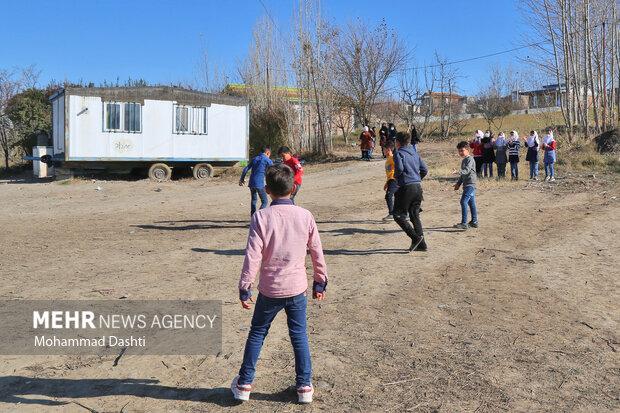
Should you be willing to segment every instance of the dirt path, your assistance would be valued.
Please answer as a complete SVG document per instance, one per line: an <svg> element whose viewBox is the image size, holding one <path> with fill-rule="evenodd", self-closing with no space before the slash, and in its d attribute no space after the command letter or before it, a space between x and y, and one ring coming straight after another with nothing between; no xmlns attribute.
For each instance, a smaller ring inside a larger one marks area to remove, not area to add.
<svg viewBox="0 0 620 413"><path fill-rule="evenodd" d="M314 213L320 229L331 277L327 302L309 304L310 337L313 354L316 402L304 411L618 411L620 407L620 309L618 243L619 224L618 185L614 177L589 181L565 180L556 186L544 185L483 183L478 196L481 228L459 233L450 228L459 218L458 194L441 178L425 183L424 221L430 250L427 254L404 254L408 241L393 222L381 223L384 214L382 162L349 162L307 174L298 202ZM217 357L126 356L113 368L114 357L0 357L0 409L4 411L218 411L233 405L226 388L240 364L251 313L240 310L235 292L247 233L249 191L225 180L204 185L191 181L165 183L77 180L65 185L57 183L0 185L0 250L0 299L43 298L93 299L122 297L160 299L220 299L224 301L223 353ZM279 316L269 335L260 360L253 401L233 408L238 411L299 411L290 388L294 375L294 363L283 316ZM126 379L158 381L131 384Z"/></svg>

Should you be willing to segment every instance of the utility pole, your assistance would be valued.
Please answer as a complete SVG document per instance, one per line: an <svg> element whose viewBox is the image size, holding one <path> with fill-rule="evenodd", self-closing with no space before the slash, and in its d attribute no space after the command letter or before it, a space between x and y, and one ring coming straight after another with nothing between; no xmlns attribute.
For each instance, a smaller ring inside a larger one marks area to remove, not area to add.
<svg viewBox="0 0 620 413"><path fill-rule="evenodd" d="M606 72L607 74L606 57L607 52L606 49L606 22L607 21L603 20L602 25L602 72L603 93L602 112L602 122L603 132L607 127L606 111L607 107L607 91Z"/></svg>

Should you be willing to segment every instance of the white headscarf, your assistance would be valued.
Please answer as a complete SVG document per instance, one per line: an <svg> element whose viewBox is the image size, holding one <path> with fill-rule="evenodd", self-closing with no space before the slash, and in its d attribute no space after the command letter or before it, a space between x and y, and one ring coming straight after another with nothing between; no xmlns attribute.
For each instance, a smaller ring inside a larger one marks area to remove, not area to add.
<svg viewBox="0 0 620 413"><path fill-rule="evenodd" d="M363 129L364 132L368 132L369 130L368 126L364 126Z"/></svg>
<svg viewBox="0 0 620 413"><path fill-rule="evenodd" d="M547 145L551 144L554 140L553 132L551 131L544 137L543 142L543 143Z"/></svg>
<svg viewBox="0 0 620 413"><path fill-rule="evenodd" d="M534 147L536 143L539 144L540 144L539 138L537 133L538 132L534 131L534 135L529 135L527 139L527 146L531 148L532 147Z"/></svg>
<svg viewBox="0 0 620 413"><path fill-rule="evenodd" d="M518 141L519 139L519 135L517 131L513 130L512 132L511 130L511 137L512 141Z"/></svg>
<svg viewBox="0 0 620 413"><path fill-rule="evenodd" d="M496 140L495 141L495 145L499 147L502 147L507 145L507 141L503 132L500 132Z"/></svg>
<svg viewBox="0 0 620 413"><path fill-rule="evenodd" d="M475 135L475 139L480 140L484 135L484 133L480 130L476 130Z"/></svg>
<svg viewBox="0 0 620 413"><path fill-rule="evenodd" d="M484 137L490 137L490 133L491 132L487 131L484 133Z"/></svg>

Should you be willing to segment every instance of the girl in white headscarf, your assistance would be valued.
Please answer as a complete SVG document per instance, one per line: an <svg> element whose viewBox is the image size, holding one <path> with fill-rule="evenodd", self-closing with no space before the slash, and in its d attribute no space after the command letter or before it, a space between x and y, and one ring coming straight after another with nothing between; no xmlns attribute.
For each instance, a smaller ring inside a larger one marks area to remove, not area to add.
<svg viewBox="0 0 620 413"><path fill-rule="evenodd" d="M507 152L508 147L507 145L508 143L503 132L500 132L497 138L494 143L496 151L495 159L496 159L498 174L498 179L503 179L506 175L506 165L508 161Z"/></svg>
<svg viewBox="0 0 620 413"><path fill-rule="evenodd" d="M547 131L547 135L543 138L543 142L542 147L545 151L543 161L544 161L545 173L546 177L545 178L546 181L555 181L554 170L554 164L556 161L556 148L557 144L554 138L552 129L548 127Z"/></svg>
<svg viewBox="0 0 620 413"><path fill-rule="evenodd" d="M483 147L482 140L485 134L480 130L475 131L474 139L470 143L470 148L472 148L472 154L474 158L475 162L476 170L477 177L481 177L482 172L483 158Z"/></svg>
<svg viewBox="0 0 620 413"><path fill-rule="evenodd" d="M525 142L527 149L526 161L528 161L530 165L530 180L538 180L538 155L540 143L538 135L536 131L531 131L529 136L526 138Z"/></svg>
<svg viewBox="0 0 620 413"><path fill-rule="evenodd" d="M510 139L507 144L508 148L508 159L510 163L511 167L511 180L518 180L518 170L519 156L520 144L518 132L514 130L510 132Z"/></svg>

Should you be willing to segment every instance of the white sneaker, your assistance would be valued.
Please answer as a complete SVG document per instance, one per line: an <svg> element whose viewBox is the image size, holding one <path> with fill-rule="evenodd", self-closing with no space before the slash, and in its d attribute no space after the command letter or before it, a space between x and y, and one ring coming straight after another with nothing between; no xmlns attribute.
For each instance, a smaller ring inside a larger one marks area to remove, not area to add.
<svg viewBox="0 0 620 413"><path fill-rule="evenodd" d="M231 384L231 390L235 399L242 401L248 401L250 397L251 389L251 385L238 385L239 376L237 374L233 380Z"/></svg>
<svg viewBox="0 0 620 413"><path fill-rule="evenodd" d="M394 220L393 219L393 215L391 214L386 215L382 220L385 222Z"/></svg>
<svg viewBox="0 0 620 413"><path fill-rule="evenodd" d="M298 400L299 403L306 404L311 403L313 398L314 390L312 383L310 386L304 386L297 388Z"/></svg>
<svg viewBox="0 0 620 413"><path fill-rule="evenodd" d="M545 179L545 181L548 181L552 178L550 176L546 176Z"/></svg>
<svg viewBox="0 0 620 413"><path fill-rule="evenodd" d="M554 182L556 180L555 177L551 177L549 180L550 182Z"/></svg>

